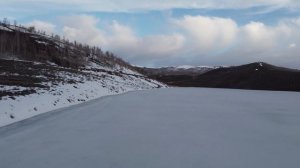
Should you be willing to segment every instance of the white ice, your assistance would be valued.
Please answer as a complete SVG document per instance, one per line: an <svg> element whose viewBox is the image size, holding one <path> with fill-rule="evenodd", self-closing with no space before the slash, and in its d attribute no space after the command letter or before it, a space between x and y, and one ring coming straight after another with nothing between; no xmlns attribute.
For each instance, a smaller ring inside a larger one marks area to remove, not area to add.
<svg viewBox="0 0 300 168"><path fill-rule="evenodd" d="M133 92L116 96L110 96L70 107L43 114L0 129L0 168L52 168L56 167L71 168L86 168L90 167L113 168L299 168L300 164L300 103L300 93L292 92L252 91L223 89L170 88Z"/></svg>

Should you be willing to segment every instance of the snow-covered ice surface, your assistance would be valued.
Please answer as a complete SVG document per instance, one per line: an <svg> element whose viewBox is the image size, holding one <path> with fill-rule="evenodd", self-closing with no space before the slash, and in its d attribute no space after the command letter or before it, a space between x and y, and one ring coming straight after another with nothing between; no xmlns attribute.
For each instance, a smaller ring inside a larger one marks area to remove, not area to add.
<svg viewBox="0 0 300 168"><path fill-rule="evenodd" d="M171 88L132 92L116 96L109 96L81 104L47 113L4 127L0 128L0 168L52 168L56 167L71 168L93 167L110 168L215 168L299 168L300 164L300 103L300 93L294 92L280 92L191 88Z"/></svg>

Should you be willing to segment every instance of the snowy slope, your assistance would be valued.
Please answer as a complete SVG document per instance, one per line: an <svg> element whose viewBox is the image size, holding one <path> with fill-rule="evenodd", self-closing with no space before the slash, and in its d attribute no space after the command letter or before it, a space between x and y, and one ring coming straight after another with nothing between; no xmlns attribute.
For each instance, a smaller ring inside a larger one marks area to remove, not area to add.
<svg viewBox="0 0 300 168"><path fill-rule="evenodd" d="M0 97L0 126L6 125L43 113L56 109L80 103L97 98L108 95L118 94L130 91L166 87L165 85L145 77L138 73L126 68L118 66L114 67L104 67L93 63L78 71L57 66L53 64L46 64L35 62L27 62L24 70L33 70L22 74L21 70L13 73L6 72L4 67L0 67L3 72L0 77L3 81L6 78L13 78L12 82L21 78L29 79L30 78L43 81L37 85L42 85L42 87L34 87L38 83L31 84L31 86L22 86L26 80L21 81L20 85L11 85L11 82L6 82L10 85L0 85L0 93L4 93L4 96ZM35 71L49 71L54 70L50 74L45 72L37 75ZM18 65L22 65L22 61L17 61ZM40 67L46 67L48 68L45 70ZM56 79L49 80L50 76L51 77ZM33 73L35 75L30 75L29 73Z"/></svg>
<svg viewBox="0 0 300 168"><path fill-rule="evenodd" d="M173 88L134 92L116 96L110 96L68 108L49 113L0 129L0 168L52 168L56 167L71 168L94 167L109 168L113 167L132 168L298 168L300 164L300 136L299 132L300 128L300 93L292 92L275 92L217 89Z"/></svg>

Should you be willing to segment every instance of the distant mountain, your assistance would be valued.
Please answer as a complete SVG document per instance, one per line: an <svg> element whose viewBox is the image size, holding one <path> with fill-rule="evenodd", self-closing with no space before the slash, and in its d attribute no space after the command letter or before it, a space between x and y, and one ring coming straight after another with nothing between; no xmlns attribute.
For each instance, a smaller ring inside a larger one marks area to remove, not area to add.
<svg viewBox="0 0 300 168"><path fill-rule="evenodd" d="M137 67L135 67L138 71L144 74L149 76L153 76L162 75L162 76L169 75L190 75L192 76L199 75L214 69L220 68L221 67L207 66L197 66L183 65L181 66L175 66L167 67L155 68Z"/></svg>
<svg viewBox="0 0 300 168"><path fill-rule="evenodd" d="M188 87L202 87L225 88L247 89L264 90L271 90L294 91L300 91L300 70L279 67L265 63L259 62L253 63L239 66L225 67L221 67L209 69L201 74L196 75L192 73L191 74L183 73L179 71L175 73L177 74L162 73L158 75L149 70L146 74L150 77L158 80L173 86Z"/></svg>

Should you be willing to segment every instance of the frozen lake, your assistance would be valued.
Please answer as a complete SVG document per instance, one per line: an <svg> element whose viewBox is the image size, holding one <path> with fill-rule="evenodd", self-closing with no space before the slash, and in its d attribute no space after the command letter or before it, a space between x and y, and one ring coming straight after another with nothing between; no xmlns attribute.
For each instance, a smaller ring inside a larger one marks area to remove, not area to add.
<svg viewBox="0 0 300 168"><path fill-rule="evenodd" d="M300 93L219 89L189 88L171 88L154 90L133 92L121 95L106 97L41 115L0 129L0 168L87 168L91 167L108 168L300 168Z"/></svg>

